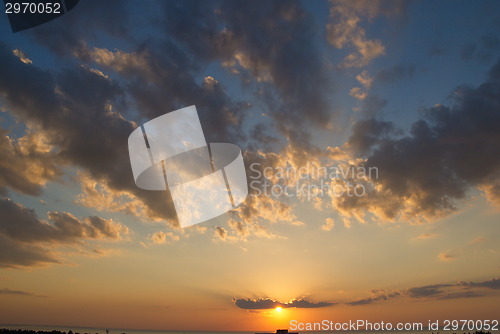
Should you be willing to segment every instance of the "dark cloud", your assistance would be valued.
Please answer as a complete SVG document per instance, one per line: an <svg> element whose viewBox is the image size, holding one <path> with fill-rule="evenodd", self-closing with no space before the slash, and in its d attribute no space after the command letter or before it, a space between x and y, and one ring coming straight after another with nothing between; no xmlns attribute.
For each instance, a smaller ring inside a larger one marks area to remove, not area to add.
<svg viewBox="0 0 500 334"><path fill-rule="evenodd" d="M279 96L282 121L274 123L287 128L291 138L301 145L307 143L308 135L301 130L292 136L293 128L304 128L298 120L303 116L318 124L324 124L326 113L324 100L318 88L326 88L326 75L316 53L308 54L301 44L313 45L312 19L295 2L263 5L262 24L259 32L251 31L232 15L242 10L230 2L224 7L227 12L223 15L234 31L232 35L233 41L212 56L196 53L185 43L190 43L174 32L144 43L128 52L95 48L90 45L92 28L80 38L64 38L56 43L68 44L55 51L86 63L81 67L69 62L57 72L43 71L35 65L22 64L6 47L2 46L0 71L7 74L0 79L0 91L8 109L18 120L27 123L46 138L53 147L52 157L62 166L67 165L74 166L88 175L90 180L99 183L109 191L109 198L123 196L132 198L136 203L132 206L113 207L114 212L119 210L156 221L165 221L177 227L176 216L169 193L146 191L137 188L133 182L126 144L128 136L137 125L125 119L124 115L139 122L150 119L183 106L196 104L208 141L242 142L247 137L241 127L248 104L231 100L219 80L210 76L200 77L201 70L211 59L226 60L225 51L229 52L229 59L241 54L253 54L250 61L236 66L242 71L257 77L264 71L271 73L273 85L266 82L261 84L270 87L280 83L281 88L269 96ZM177 16L182 10L194 8L200 4L179 2L166 14ZM274 53L263 52L262 36L269 38L268 43L276 43ZM112 81L92 69L96 66L107 72L111 71L120 78ZM272 28L275 13L282 16L281 29ZM289 34L288 30L297 36L291 39L281 39L270 33ZM70 24L67 28L69 34L80 35L79 28ZM276 130L255 127L264 137ZM290 103L294 104L295 120L288 116ZM96 201L79 199L78 204L95 205ZM307 96L311 110L305 110L301 104ZM220 20L208 11L205 19ZM252 14L256 20L260 13L254 10ZM51 25L59 25L63 32L63 21ZM44 43L49 43L53 36L49 36ZM96 205L100 209L107 210L103 205ZM97 196L96 190L90 195ZM78 43L84 39L88 43Z"/></svg>
<svg viewBox="0 0 500 334"><path fill-rule="evenodd" d="M102 38L105 33L113 38L131 39L130 32L137 22L131 22L134 17L130 12L126 0L119 0L104 2L97 0L81 1L74 9L57 19L27 31L29 35L33 36L36 42L47 47L58 55L71 56L76 48L83 46L87 43Z"/></svg>
<svg viewBox="0 0 500 334"><path fill-rule="evenodd" d="M48 217L52 224L39 219L34 211L12 201L4 198L0 200L0 211L2 218L0 222L0 233L15 240L26 242L47 242L51 241L68 242L73 242L80 239L119 239L130 232L125 226L103 218L94 216L81 220L66 212L49 212Z"/></svg>
<svg viewBox="0 0 500 334"><path fill-rule="evenodd" d="M130 53L109 51L105 49L95 49L87 44L104 34L129 40L135 29L128 25L129 5L122 0L102 6L99 1L89 1L62 18L36 29L33 33L39 43L48 46L53 52L70 57L75 56L91 66L79 67L72 63L54 75L39 69L35 66L23 67L9 53L8 49L2 45L2 62L10 74L2 77L0 88L7 105L16 117L41 129L50 139L63 163L76 166L89 173L92 178L106 184L112 192L130 195L138 199L141 212L127 212L156 220L165 220L173 225L177 225L175 211L168 191L162 193L139 190L132 181L126 140L136 125L123 118L129 108L137 108L143 116L132 116L139 121L152 118L186 105L196 104L209 141L233 141L243 140L245 134L239 128L243 116L242 112L249 104L230 101L218 80L208 76L201 80L195 78L201 67L193 56L185 53L177 44L163 34L162 41L141 43L139 48ZM114 71L120 76L121 86L115 81L109 80L88 69L95 65ZM90 28L86 24L88 17L92 17L93 23ZM150 8L163 6L159 2L146 7ZM125 106L124 100L132 103Z"/></svg>
<svg viewBox="0 0 500 334"><path fill-rule="evenodd" d="M54 51L76 56L80 60L113 69L127 82L127 91L131 94L139 112L149 119L186 105L196 105L207 133L207 138L213 141L228 140L241 142L247 137L240 127L249 103L232 101L226 95L224 86L217 79L208 76L200 80L199 75L210 62L218 62L234 73L239 73L243 84L252 81L256 96L268 104L270 117L275 120L275 124L288 140L300 144L308 145L309 137L298 124L305 120L319 126L325 126L330 117L330 103L327 97L332 93L325 64L317 47L319 29L310 15L303 9L298 1L262 1L249 3L229 1L217 1L200 3L196 1L180 1L156 2L146 8L155 18L151 24L167 33L150 35L147 40L138 41L132 51L136 58L129 57L126 62L119 62L119 57L98 59L92 56L92 47L88 44L96 40L97 32L129 40L134 36L135 20L128 26L124 24L130 16L130 4L122 2L110 5L100 10L117 13L107 21L102 14L95 14L100 3L90 1L70 23L66 17L37 32L39 42L49 46ZM81 19L91 15L97 23L85 30ZM261 127L259 131L266 130L268 138L274 129L265 129ZM58 35L54 30L65 31ZM133 62L138 56L141 61Z"/></svg>
<svg viewBox="0 0 500 334"><path fill-rule="evenodd" d="M500 289L500 279L496 278L490 280L477 282L459 282L455 284L438 284L412 288L405 290L405 293L412 298L424 298L447 299L469 298L480 297L484 296L485 294L477 290L480 288L493 289ZM469 290L463 291L464 287Z"/></svg>
<svg viewBox="0 0 500 334"><path fill-rule="evenodd" d="M0 71L4 74L0 80L0 93L8 109L15 117L46 137L53 148L51 155L57 166L74 166L110 190L110 196L126 195L134 199L140 211L127 209L127 213L157 221L166 221L177 227L175 211L168 192L143 191L136 187L131 176L126 140L136 125L124 117L139 123L186 105L196 104L208 141L237 142L244 148L248 135L242 126L251 105L229 98L223 83L205 72L215 62L238 74L242 83L268 106L268 115L273 122L265 126L258 122L253 132L272 146L277 146L276 127L294 146L312 148L303 122L323 127L330 118L331 84L325 62L317 45L322 27L317 27L311 15L296 1L262 1L258 4L227 1L206 2L182 1L158 2L145 6L155 18L140 41L136 40L137 21L130 14L130 4L120 1L102 6L99 1L89 1L62 17L28 32L40 43L58 56L63 65L60 70L49 72L37 67L36 62L30 65L21 63L5 45L0 46ZM4 182L6 187L18 190L23 186L29 194L39 195L43 184L60 176L53 172L50 179L33 185L31 190L25 185ZM124 51L95 47L104 38L119 39ZM109 73L113 80L100 75L99 71ZM88 16L94 19L91 27L87 23ZM160 27L162 33L151 32Z"/></svg>
<svg viewBox="0 0 500 334"><path fill-rule="evenodd" d="M13 268L24 267L43 266L51 264L61 263L60 261L52 251L39 245L34 245L30 243L20 242L6 236L0 233L0 268Z"/></svg>
<svg viewBox="0 0 500 334"><path fill-rule="evenodd" d="M395 292L387 293L383 290L376 290L372 291L372 297L371 297L360 299L350 302L344 303L351 306L357 306L371 304L375 302L392 299L401 296L401 293L397 291Z"/></svg>
<svg viewBox="0 0 500 334"><path fill-rule="evenodd" d="M484 294L472 291L465 291L461 292L458 292L446 294L439 297L436 299L443 300L450 299L469 298L475 298L484 296Z"/></svg>
<svg viewBox="0 0 500 334"><path fill-rule="evenodd" d="M352 306L357 306L370 304L378 300L380 300L379 299L368 297L370 298L366 298L357 300L351 302L347 302L346 304Z"/></svg>
<svg viewBox="0 0 500 334"><path fill-rule="evenodd" d="M373 118L362 121L359 121L355 123L352 130L352 134L348 141L349 146L356 154L363 155L368 153L370 149L380 143L384 138L393 133L395 130L394 123L382 121Z"/></svg>
<svg viewBox="0 0 500 334"><path fill-rule="evenodd" d="M14 290L7 288L4 288L0 289L0 295L22 296L26 296L43 297L47 297L45 296L36 294L32 292L25 291L19 290Z"/></svg>
<svg viewBox="0 0 500 334"><path fill-rule="evenodd" d="M348 143L354 153L367 157L364 167L378 167L379 178L372 181L380 187L363 198L341 198L337 203L339 209L346 211L364 208L386 218L393 219L403 212L409 217L429 219L440 216L454 210L456 201L465 198L469 188L497 184L500 176L500 82L500 61L491 69L487 80L477 88L461 86L456 89L451 96L453 102L451 107L439 105L423 110L424 118L412 124L409 135L401 137L393 133L394 125L374 118L357 122L354 126L352 135ZM487 196L494 197L495 191L488 191Z"/></svg>
<svg viewBox="0 0 500 334"><path fill-rule="evenodd" d="M51 249L58 245L77 245L86 240L96 240L107 239L116 240L121 239L130 232L126 227L113 221L94 216L80 220L66 212L48 212L49 222L38 219L34 211L3 197L0 201L0 241L0 267L33 266L60 262Z"/></svg>
<svg viewBox="0 0 500 334"><path fill-rule="evenodd" d="M460 282L461 285L472 287L480 287L492 289L500 289L500 278L495 278L490 280L479 282Z"/></svg>
<svg viewBox="0 0 500 334"><path fill-rule="evenodd" d="M319 308L332 306L337 304L336 303L328 302L313 302L303 299L299 299L295 300L290 301L292 302L285 303L285 307L294 308Z"/></svg>
<svg viewBox="0 0 500 334"><path fill-rule="evenodd" d="M440 284L436 285L432 285L417 287L411 288L406 291L406 292L410 297L415 298L430 297L438 295L442 293L443 292L443 288L449 287L452 285L447 285Z"/></svg>
<svg viewBox="0 0 500 334"><path fill-rule="evenodd" d="M137 57L128 57L125 61L118 56L97 61L99 66L119 72L120 80L127 82L127 92L133 96L132 102L143 117L138 120L150 119L176 109L190 105L197 105L201 117L209 139L213 141L220 141L227 137L229 132L237 140L245 137L238 127L243 117L243 112L249 104L231 101L227 96L222 85L215 80L209 81L197 78L203 68L207 65L206 52L209 48L185 51L174 38L176 34L166 35L160 22L175 23L170 14L176 19L181 15L183 3L154 1L141 5L141 11L148 14L147 29L144 25L145 22L133 14L135 4L129 1L121 0L105 3L95 0L91 0L81 4L69 13L58 19L30 31L38 43L46 46L53 52L91 64L97 62L92 56L92 44L98 44L104 36L117 39ZM200 2L191 4L192 8L208 18L212 11L202 12L214 4L205 3L201 6ZM200 27L200 31L190 37L205 35L204 30L209 27ZM190 18L188 26L196 26L197 19ZM165 18L161 13L164 6L172 6L165 9ZM136 37L139 29L142 34L141 38ZM88 19L92 17L92 25L88 24ZM117 52L120 56L127 53ZM133 61L139 58L140 62ZM182 34L176 37L181 38Z"/></svg>
<svg viewBox="0 0 500 334"><path fill-rule="evenodd" d="M250 310L261 309L271 309L279 306L282 307L282 303L268 298L254 299L240 299L235 298L233 301L237 307L244 309Z"/></svg>
<svg viewBox="0 0 500 334"><path fill-rule="evenodd" d="M151 119L173 110L190 105L196 105L208 141L231 141L241 142L246 138L240 127L244 117L244 111L251 105L243 102L236 102L228 97L222 84L215 78L207 76L202 79L196 78L200 70L200 65L171 40L167 40L157 44L148 44L131 53L86 47L79 50L77 56L81 59L98 65L107 70L115 71L126 83L124 88L133 98L133 102L144 119Z"/></svg>
<svg viewBox="0 0 500 334"><path fill-rule="evenodd" d="M134 129L134 124L124 119L120 113L111 109L122 107L122 91L118 84L82 67L63 69L58 75L53 75L34 66L22 63L4 45L0 45L0 70L3 74L0 80L0 91L7 108L16 118L26 123L44 135L50 145L55 147L57 161L84 169L95 179L106 183L111 190L126 192L139 199L143 204L145 217L160 217L168 221L176 218L171 199L167 192L144 191L136 187L132 177L127 145L127 138Z"/></svg>
<svg viewBox="0 0 500 334"><path fill-rule="evenodd" d="M256 85L257 93L269 106L269 115L274 121L279 130L291 141L298 137L305 135L301 129L305 121L323 127L331 116L327 94L331 92L331 84L327 76L327 71L317 44L318 28L309 14L300 5L298 1L260 1L246 2L224 1L200 4L196 1L165 1L165 26L169 35L186 47L190 54L205 60L219 60L235 73L239 73L244 83L251 77Z"/></svg>
<svg viewBox="0 0 500 334"><path fill-rule="evenodd" d="M240 299L234 298L233 301L237 307L248 310L271 309L278 307L287 308L320 308L332 306L337 303L325 302L313 302L303 299L295 299L291 301L287 302L283 302L275 300L269 298L251 299Z"/></svg>
<svg viewBox="0 0 500 334"><path fill-rule="evenodd" d="M388 292L381 290L374 290L370 291L371 296L353 301L345 302L344 304L352 306L359 306L371 304L376 302L388 300L396 298L426 299L439 300L469 298L475 298L487 296L484 289L491 289L496 290L500 289L500 279L494 278L490 280L475 282L460 282L452 284L438 284L415 287Z"/></svg>

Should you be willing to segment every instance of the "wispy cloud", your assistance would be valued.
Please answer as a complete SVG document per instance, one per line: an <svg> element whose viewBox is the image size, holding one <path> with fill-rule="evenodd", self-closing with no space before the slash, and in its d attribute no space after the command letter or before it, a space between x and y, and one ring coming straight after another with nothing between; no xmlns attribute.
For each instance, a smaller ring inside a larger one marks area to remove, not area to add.
<svg viewBox="0 0 500 334"><path fill-rule="evenodd" d="M455 259L456 259L456 255L452 254L448 252L442 252L441 254L440 252L438 256L439 260L446 262L451 261Z"/></svg>
<svg viewBox="0 0 500 334"><path fill-rule="evenodd" d="M475 282L459 282L452 284L439 284L420 286L397 290L389 291L381 290L372 290L369 297L346 302L344 303L351 306L360 306L382 301L387 301L396 298L406 298L422 300L440 300L449 299L472 298L477 298L489 295L486 291L489 290L500 290L500 279L494 278L490 280Z"/></svg>
<svg viewBox="0 0 500 334"><path fill-rule="evenodd" d="M48 296L42 295L40 295L32 292L20 290L14 290L7 288L1 288L0 291L0 295L17 296L37 297L41 297L44 298Z"/></svg>
<svg viewBox="0 0 500 334"><path fill-rule="evenodd" d="M422 240L434 238L438 236L438 234L432 233L423 233L425 234L421 234L411 239L416 240Z"/></svg>

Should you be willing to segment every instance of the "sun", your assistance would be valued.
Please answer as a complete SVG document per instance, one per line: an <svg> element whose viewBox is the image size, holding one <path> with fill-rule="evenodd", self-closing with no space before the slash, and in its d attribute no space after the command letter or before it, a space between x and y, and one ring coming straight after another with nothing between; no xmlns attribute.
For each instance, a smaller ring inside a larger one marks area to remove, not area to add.
<svg viewBox="0 0 500 334"><path fill-rule="evenodd" d="M278 312L282 312L282 307L279 307L279 306L274 309Z"/></svg>

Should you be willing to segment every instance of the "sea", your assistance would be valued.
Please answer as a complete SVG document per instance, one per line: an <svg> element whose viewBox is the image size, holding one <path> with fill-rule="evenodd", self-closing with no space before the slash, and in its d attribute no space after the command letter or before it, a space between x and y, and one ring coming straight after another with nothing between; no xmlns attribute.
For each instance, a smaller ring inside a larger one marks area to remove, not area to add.
<svg viewBox="0 0 500 334"><path fill-rule="evenodd" d="M267 333L274 333L276 330L262 331L181 331L168 331L148 330L124 329L108 328L106 333L106 328L83 327L71 326L58 326L36 325L26 325L0 324L0 328L41 331L52 331L54 330L68 333L71 329L72 333L86 334L244 334ZM428 330L418 331L399 331L393 330L395 331L300 331L300 334L433 334L446 334L461 333L470 334L475 333L475 331L432 331ZM491 334L500 334L500 331L490 331Z"/></svg>

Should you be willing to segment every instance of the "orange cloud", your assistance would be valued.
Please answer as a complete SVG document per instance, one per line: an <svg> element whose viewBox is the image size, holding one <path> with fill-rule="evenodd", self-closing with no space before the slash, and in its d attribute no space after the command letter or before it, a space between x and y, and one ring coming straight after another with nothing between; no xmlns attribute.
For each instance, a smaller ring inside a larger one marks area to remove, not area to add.
<svg viewBox="0 0 500 334"><path fill-rule="evenodd" d="M454 260L457 257L454 255L449 253L443 252L438 255L439 260L446 262Z"/></svg>

